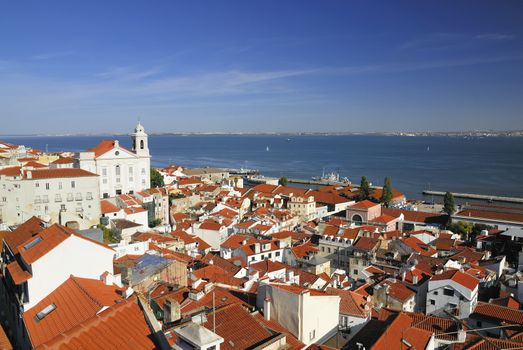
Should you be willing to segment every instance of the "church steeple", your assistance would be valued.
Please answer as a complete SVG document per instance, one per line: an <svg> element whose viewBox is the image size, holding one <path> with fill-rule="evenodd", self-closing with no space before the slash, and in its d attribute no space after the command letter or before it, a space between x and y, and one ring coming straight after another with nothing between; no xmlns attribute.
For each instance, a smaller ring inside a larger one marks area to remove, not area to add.
<svg viewBox="0 0 523 350"><path fill-rule="evenodd" d="M133 146L132 150L138 155L141 156L149 156L148 141L148 136L145 132L144 128L139 121L134 130L134 133L132 134Z"/></svg>

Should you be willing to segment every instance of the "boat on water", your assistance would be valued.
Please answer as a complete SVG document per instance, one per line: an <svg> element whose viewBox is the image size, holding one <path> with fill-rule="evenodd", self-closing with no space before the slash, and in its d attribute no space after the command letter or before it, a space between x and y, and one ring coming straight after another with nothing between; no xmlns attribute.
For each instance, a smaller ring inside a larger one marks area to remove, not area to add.
<svg viewBox="0 0 523 350"><path fill-rule="evenodd" d="M266 149L267 152L271 151L270 150L269 146L267 146Z"/></svg>
<svg viewBox="0 0 523 350"><path fill-rule="evenodd" d="M320 181L339 182L340 180L340 176L338 172L333 172L325 174L324 170L322 173L322 176L313 176L311 180Z"/></svg>

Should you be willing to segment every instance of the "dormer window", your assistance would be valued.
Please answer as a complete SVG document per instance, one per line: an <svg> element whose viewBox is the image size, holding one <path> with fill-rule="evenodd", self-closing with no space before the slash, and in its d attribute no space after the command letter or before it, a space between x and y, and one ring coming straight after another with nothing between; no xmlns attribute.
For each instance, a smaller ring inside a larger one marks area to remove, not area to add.
<svg viewBox="0 0 523 350"><path fill-rule="evenodd" d="M43 319L53 311L56 309L56 305L53 303L47 306L39 312L37 313L35 317L37 321L41 321Z"/></svg>

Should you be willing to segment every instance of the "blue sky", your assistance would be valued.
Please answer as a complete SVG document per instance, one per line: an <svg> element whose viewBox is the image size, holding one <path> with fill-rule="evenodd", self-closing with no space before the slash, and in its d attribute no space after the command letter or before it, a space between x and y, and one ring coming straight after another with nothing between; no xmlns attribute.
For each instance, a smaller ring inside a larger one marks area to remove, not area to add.
<svg viewBox="0 0 523 350"><path fill-rule="evenodd" d="M86 132L128 132L139 116L149 132L210 131L417 131L426 130L523 129L523 1L308 1L134 1L49 1L5 1L0 3L0 110L1 134Z"/></svg>

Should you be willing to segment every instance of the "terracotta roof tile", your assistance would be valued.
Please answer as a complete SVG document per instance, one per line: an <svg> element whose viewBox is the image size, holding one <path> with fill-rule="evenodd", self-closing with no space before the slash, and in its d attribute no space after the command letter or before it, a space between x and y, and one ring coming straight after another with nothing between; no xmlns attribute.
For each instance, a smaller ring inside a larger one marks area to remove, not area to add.
<svg viewBox="0 0 523 350"><path fill-rule="evenodd" d="M212 331L214 315L216 318L216 328L215 333L224 338L224 342L220 345L220 349L227 350L246 349L252 347L256 344L266 340L273 335L258 322L239 304L233 304L221 308L212 313L207 316L207 322L203 325Z"/></svg>
<svg viewBox="0 0 523 350"><path fill-rule="evenodd" d="M478 303L471 317L475 317L480 316L510 323L519 324L523 324L523 311L511 308L489 303L478 302Z"/></svg>
<svg viewBox="0 0 523 350"><path fill-rule="evenodd" d="M122 300L121 292L120 288L113 286L107 286L102 281L79 278L71 277L33 307L25 312L23 316L29 335L33 347L37 347L49 341L55 337L92 318L105 306L111 306L115 304L117 300ZM44 308L53 303L56 308L41 320L36 319L37 313L41 312Z"/></svg>
<svg viewBox="0 0 523 350"><path fill-rule="evenodd" d="M479 280L468 274L461 272L458 270L451 270L453 269L442 272L444 273L434 275L431 279L433 281L448 280L452 280L468 289L472 291L479 286Z"/></svg>
<svg viewBox="0 0 523 350"><path fill-rule="evenodd" d="M136 302L136 298L130 298L100 313L70 330L58 336L41 348L44 349L50 348L62 350L67 350L71 349L80 350L103 350L109 348L123 350L132 350L136 349L151 350L158 348L153 341L153 334L146 321L142 311Z"/></svg>

